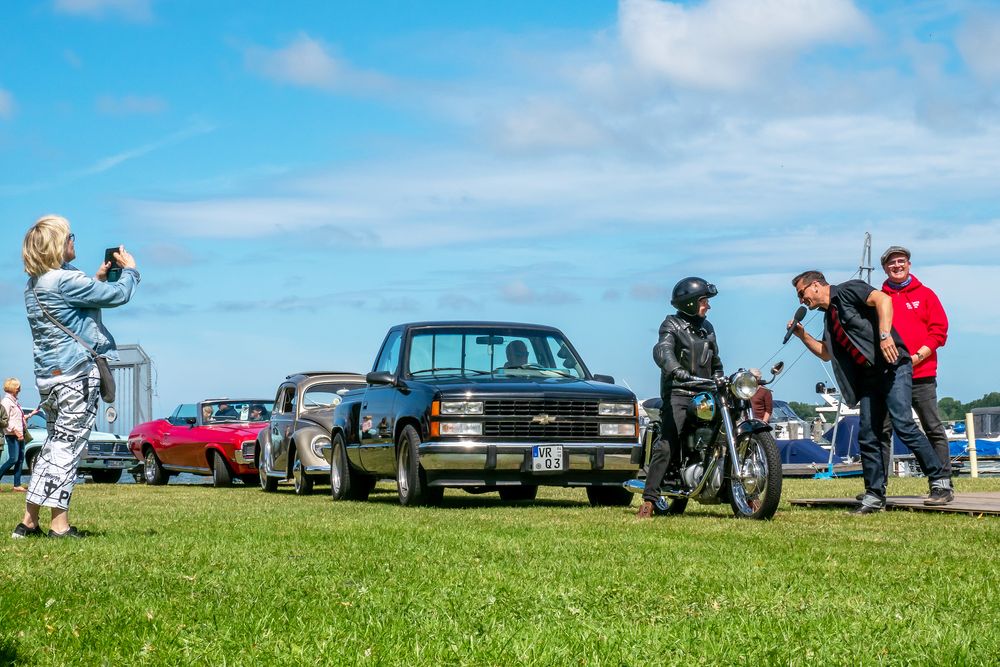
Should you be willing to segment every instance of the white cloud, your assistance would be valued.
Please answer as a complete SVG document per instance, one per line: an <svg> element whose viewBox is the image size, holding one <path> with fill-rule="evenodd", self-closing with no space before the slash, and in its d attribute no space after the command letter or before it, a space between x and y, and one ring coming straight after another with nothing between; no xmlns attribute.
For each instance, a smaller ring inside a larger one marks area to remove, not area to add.
<svg viewBox="0 0 1000 667"><path fill-rule="evenodd" d="M54 8L57 13L82 16L93 18L103 18L109 16L116 15L126 20L137 22L148 22L153 18L151 0L55 0Z"/></svg>
<svg viewBox="0 0 1000 667"><path fill-rule="evenodd" d="M14 114L15 106L13 95L6 90L0 88L0 118L9 118Z"/></svg>
<svg viewBox="0 0 1000 667"><path fill-rule="evenodd" d="M957 45L965 61L976 75L989 82L995 82L1000 81L1000 14L979 14L966 22L959 31L957 37Z"/></svg>
<svg viewBox="0 0 1000 667"><path fill-rule="evenodd" d="M111 115L157 114L165 110L167 106L166 101L157 96L125 95L121 96L103 95L96 99L96 108L100 113Z"/></svg>
<svg viewBox="0 0 1000 667"><path fill-rule="evenodd" d="M619 9L619 29L623 44L638 66L648 72L684 86L709 89L736 90L747 88L762 78L769 69L818 45L853 42L870 31L868 22L849 0L712 0L692 6L658 0L622 0Z"/></svg>
<svg viewBox="0 0 1000 667"><path fill-rule="evenodd" d="M390 84L387 78L375 73L358 70L342 59L332 54L327 46L302 32L286 48L268 49L260 47L251 47L244 50L244 57L247 68L276 82L303 87L332 91L378 92L388 88Z"/></svg>
<svg viewBox="0 0 1000 667"><path fill-rule="evenodd" d="M558 149L591 147L603 143L606 139L603 130L576 110L556 100L548 99L532 99L510 111L501 119L496 129L501 145L516 150L554 148Z"/></svg>

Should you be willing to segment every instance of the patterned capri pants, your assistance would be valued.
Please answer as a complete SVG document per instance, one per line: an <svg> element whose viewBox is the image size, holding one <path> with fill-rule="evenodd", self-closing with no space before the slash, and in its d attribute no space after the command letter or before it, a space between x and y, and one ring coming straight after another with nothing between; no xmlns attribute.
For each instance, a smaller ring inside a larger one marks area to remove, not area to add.
<svg viewBox="0 0 1000 667"><path fill-rule="evenodd" d="M68 382L56 384L48 394L41 395L41 406L47 417L47 437L34 463L26 499L27 503L68 510L80 460L86 449L90 435L96 420L97 406L100 395L100 379L96 365L90 369L88 374Z"/></svg>

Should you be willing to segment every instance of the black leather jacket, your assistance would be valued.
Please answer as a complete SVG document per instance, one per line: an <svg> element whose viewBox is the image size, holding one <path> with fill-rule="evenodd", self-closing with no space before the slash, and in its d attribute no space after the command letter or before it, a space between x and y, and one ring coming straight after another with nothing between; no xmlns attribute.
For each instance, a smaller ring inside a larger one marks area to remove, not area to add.
<svg viewBox="0 0 1000 667"><path fill-rule="evenodd" d="M715 372L723 369L713 326L704 318L695 317L679 312L665 318L659 329L659 339L653 350L654 361L661 369L661 396L665 402L672 392L687 395L692 395L700 390L685 383L690 376L711 377Z"/></svg>

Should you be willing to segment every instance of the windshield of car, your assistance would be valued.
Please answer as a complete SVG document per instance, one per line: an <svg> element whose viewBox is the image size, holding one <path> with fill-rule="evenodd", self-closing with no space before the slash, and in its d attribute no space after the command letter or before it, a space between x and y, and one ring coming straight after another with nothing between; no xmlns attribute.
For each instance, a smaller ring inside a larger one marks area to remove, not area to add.
<svg viewBox="0 0 1000 667"><path fill-rule="evenodd" d="M269 420L275 402L269 400L239 401L220 400L200 403L202 424L241 422L259 422Z"/></svg>
<svg viewBox="0 0 1000 667"><path fill-rule="evenodd" d="M499 378L541 378L554 377L585 378L583 366L563 337L558 332L500 327L478 327L460 328L451 327L439 329L419 329L411 337L407 374L413 378L454 376L471 377L488 375Z"/></svg>
<svg viewBox="0 0 1000 667"><path fill-rule="evenodd" d="M340 403L344 394L353 389L365 386L364 384L354 383L326 383L309 386L303 393L302 398L302 408L306 409L334 407Z"/></svg>

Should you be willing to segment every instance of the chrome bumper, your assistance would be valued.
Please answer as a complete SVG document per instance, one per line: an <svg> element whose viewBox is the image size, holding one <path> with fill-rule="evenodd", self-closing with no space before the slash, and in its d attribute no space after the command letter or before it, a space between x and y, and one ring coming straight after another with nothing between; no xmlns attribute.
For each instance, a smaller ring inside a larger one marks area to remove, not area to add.
<svg viewBox="0 0 1000 667"><path fill-rule="evenodd" d="M471 441L455 442L431 442L419 444L419 459L423 468L429 472L444 471L463 471L530 472L532 445L559 445L563 447L565 466L562 472L611 471L638 471L642 451L640 443L619 443L598 442L576 443L548 442L491 442L487 443Z"/></svg>

